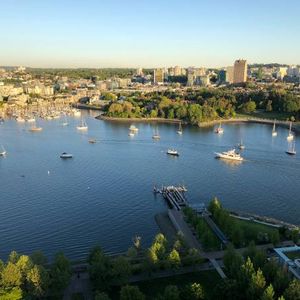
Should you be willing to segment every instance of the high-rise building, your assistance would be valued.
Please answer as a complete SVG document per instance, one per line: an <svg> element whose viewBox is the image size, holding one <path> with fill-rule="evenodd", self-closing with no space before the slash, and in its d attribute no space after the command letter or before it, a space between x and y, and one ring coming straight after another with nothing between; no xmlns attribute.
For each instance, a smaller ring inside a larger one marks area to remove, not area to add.
<svg viewBox="0 0 300 300"><path fill-rule="evenodd" d="M233 77L233 83L242 83L247 81L247 62L248 61L239 59L240 60L236 60L234 64Z"/></svg>
<svg viewBox="0 0 300 300"><path fill-rule="evenodd" d="M154 73L153 80L154 84L162 84L164 82L165 70L164 68L156 68L158 69L154 69Z"/></svg>
<svg viewBox="0 0 300 300"><path fill-rule="evenodd" d="M174 69L174 76L181 76L182 74L182 68L179 66L175 66Z"/></svg>
<svg viewBox="0 0 300 300"><path fill-rule="evenodd" d="M231 84L232 82L233 84L234 74L234 67L232 66L228 66L226 69L226 79L225 81Z"/></svg>

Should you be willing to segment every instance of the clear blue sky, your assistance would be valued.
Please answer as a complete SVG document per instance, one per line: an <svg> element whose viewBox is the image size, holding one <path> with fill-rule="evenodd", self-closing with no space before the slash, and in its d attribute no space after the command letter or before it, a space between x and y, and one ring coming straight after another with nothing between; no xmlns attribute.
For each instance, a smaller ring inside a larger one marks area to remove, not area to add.
<svg viewBox="0 0 300 300"><path fill-rule="evenodd" d="M218 67L231 65L236 58L245 58L250 62L275 62L293 64L300 64L300 0L217 0L213 1L205 0L57 0L2 0L0 7L0 65L21 65L39 67L149 67L179 65L184 66L206 66Z"/></svg>

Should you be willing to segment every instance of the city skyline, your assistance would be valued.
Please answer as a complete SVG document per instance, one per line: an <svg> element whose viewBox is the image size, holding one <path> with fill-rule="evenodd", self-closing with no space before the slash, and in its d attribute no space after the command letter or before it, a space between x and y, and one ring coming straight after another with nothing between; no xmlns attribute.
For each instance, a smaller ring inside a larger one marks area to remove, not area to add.
<svg viewBox="0 0 300 300"><path fill-rule="evenodd" d="M40 3L32 0L24 2L17 0L2 4L0 15L0 26L6 29L0 34L1 42L0 65L9 66L23 65L28 67L75 68L137 67L150 68L172 66L198 66L216 68L230 66L236 58L245 58L250 63L263 63L300 64L299 56L300 42L295 38L300 27L297 17L300 5L297 1L290 1L288 6L280 1L250 2L243 2L236 5L236 1L216 1L212 4L191 0L184 4L178 0L171 3L128 1L115 1L113 5L92 0L85 2L64 0L63 4L58 1L47 1Z"/></svg>

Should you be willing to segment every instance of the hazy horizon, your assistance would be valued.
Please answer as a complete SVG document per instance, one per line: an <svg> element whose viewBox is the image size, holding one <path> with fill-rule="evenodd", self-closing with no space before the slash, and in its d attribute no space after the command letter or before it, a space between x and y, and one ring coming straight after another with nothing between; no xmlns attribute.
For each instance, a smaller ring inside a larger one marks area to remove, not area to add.
<svg viewBox="0 0 300 300"><path fill-rule="evenodd" d="M190 0L184 2L176 0L169 3L157 1L117 0L111 3L92 0L84 1L74 0L55 1L13 0L2 4L0 15L0 26L5 29L0 33L1 43L0 66L17 66L21 65L36 68L152 68L178 65L184 67L190 66L218 68L232 65L235 59L244 58L250 63L265 63L272 62L291 65L300 64L300 42L297 38L300 27L297 15L300 9L300 2L292 0L287 4L279 0L253 1L241 1L237 4L234 0L223 1L219 0L212 3Z"/></svg>

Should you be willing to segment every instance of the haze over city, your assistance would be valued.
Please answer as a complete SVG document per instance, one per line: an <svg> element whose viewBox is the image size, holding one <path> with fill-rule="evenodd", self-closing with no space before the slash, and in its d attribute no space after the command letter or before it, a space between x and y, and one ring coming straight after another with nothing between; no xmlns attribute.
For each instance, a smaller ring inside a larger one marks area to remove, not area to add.
<svg viewBox="0 0 300 300"><path fill-rule="evenodd" d="M299 28L298 15L300 8L300 3L296 0L286 2L277 0L257 1L198 1L194 0L182 1L135 1L98 1L94 0L84 1L28 1L14 0L1 3L0 24L2 29L0 34L1 48L0 65L22 65L34 67L156 67L172 65L214 67L221 67L229 65L237 58L247 58L249 63L274 63L299 64L300 43L298 38Z"/></svg>

